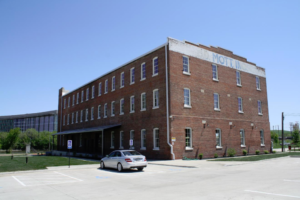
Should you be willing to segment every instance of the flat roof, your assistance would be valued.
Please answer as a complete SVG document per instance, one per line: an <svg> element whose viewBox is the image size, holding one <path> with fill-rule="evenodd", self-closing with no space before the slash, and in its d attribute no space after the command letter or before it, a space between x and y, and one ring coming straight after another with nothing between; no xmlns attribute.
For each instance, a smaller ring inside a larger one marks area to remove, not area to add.
<svg viewBox="0 0 300 200"><path fill-rule="evenodd" d="M53 137L55 135L61 135L72 134L81 133L92 132L103 131L103 130L112 128L121 126L121 124L116 124L114 125L107 125L95 127L87 128L77 129L64 131L53 134L52 133Z"/></svg>
<svg viewBox="0 0 300 200"><path fill-rule="evenodd" d="M10 119L23 118L36 117L48 115L57 115L58 113L58 111L56 110L51 110L53 111L48 111L36 113L30 113L22 114L14 115L0 116L0 120Z"/></svg>

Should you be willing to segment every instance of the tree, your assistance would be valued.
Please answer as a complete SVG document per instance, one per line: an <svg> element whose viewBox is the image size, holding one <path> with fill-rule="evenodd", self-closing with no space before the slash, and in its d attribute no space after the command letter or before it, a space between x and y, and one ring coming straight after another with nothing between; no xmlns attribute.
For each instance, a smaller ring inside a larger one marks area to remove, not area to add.
<svg viewBox="0 0 300 200"><path fill-rule="evenodd" d="M18 141L20 133L21 133L20 128L13 128L15 129L11 129L7 135L6 139L5 137L3 148L6 149L6 152L12 152L10 151L14 148Z"/></svg>
<svg viewBox="0 0 300 200"><path fill-rule="evenodd" d="M299 142L299 130L295 129L292 134L293 140L292 138L293 144L298 144Z"/></svg>
<svg viewBox="0 0 300 200"><path fill-rule="evenodd" d="M278 143L279 141L278 135L275 131L271 131L271 139L273 139L274 143Z"/></svg>

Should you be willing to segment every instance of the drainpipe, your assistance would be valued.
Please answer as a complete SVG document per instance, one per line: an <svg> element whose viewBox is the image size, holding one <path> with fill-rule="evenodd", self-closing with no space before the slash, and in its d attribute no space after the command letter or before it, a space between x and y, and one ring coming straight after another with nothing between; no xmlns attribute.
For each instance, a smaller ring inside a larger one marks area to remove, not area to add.
<svg viewBox="0 0 300 200"><path fill-rule="evenodd" d="M167 60L168 60L167 52L167 48L168 42L165 46L165 61L166 77L166 108L167 124L167 142L171 149L171 153L174 161L175 159L175 154L173 152L173 147L171 143L170 142L170 137L169 120L169 95L168 88L169 90L168 79L168 64Z"/></svg>

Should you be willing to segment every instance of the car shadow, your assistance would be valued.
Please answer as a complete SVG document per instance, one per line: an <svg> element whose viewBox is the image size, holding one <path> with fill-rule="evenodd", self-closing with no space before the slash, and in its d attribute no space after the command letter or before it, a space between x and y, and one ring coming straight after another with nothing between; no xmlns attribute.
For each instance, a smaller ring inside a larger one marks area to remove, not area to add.
<svg viewBox="0 0 300 200"><path fill-rule="evenodd" d="M97 168L97 170L110 172L115 173L121 173L125 174L136 173L142 173L145 171L139 171L136 169L125 169L121 172L120 172L116 169L107 168L103 169L102 170L99 166L99 168Z"/></svg>

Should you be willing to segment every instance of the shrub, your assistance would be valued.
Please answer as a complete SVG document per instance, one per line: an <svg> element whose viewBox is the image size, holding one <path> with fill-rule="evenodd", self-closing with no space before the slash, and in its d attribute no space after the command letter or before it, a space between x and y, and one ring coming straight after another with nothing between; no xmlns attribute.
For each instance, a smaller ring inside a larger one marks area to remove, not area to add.
<svg viewBox="0 0 300 200"><path fill-rule="evenodd" d="M216 152L214 155L214 158L218 158L218 154Z"/></svg>
<svg viewBox="0 0 300 200"><path fill-rule="evenodd" d="M259 155L261 153L259 152L261 151L257 150L255 151L256 155Z"/></svg>
<svg viewBox="0 0 300 200"><path fill-rule="evenodd" d="M199 154L199 159L201 160L203 158L203 154L201 154L203 153Z"/></svg>
<svg viewBox="0 0 300 200"><path fill-rule="evenodd" d="M228 154L230 157L234 157L234 156L236 153L235 149L231 148L228 149Z"/></svg>
<svg viewBox="0 0 300 200"><path fill-rule="evenodd" d="M264 151L265 154L269 154L269 151L267 150Z"/></svg>
<svg viewBox="0 0 300 200"><path fill-rule="evenodd" d="M273 150L272 153L276 154L275 153L277 152Z"/></svg>
<svg viewBox="0 0 300 200"><path fill-rule="evenodd" d="M244 156L248 155L247 154L247 150L244 150L242 151Z"/></svg>

